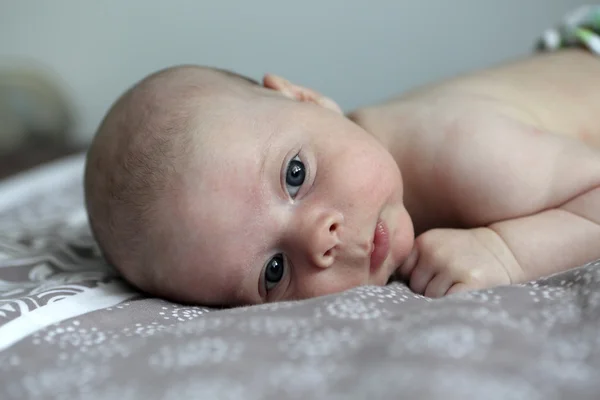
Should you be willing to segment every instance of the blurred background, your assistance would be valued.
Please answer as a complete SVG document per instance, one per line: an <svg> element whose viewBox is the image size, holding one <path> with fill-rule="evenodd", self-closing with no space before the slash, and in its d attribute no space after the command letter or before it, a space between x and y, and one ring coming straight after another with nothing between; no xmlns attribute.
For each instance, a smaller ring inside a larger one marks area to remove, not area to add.
<svg viewBox="0 0 600 400"><path fill-rule="evenodd" d="M77 0L29 1L0 0L0 177L20 168L86 148L107 108L126 88L149 73L175 64L194 63L222 67L259 79L266 72L273 72L316 89L333 98L347 111L362 105L379 101L421 84L528 54L542 31L556 24L566 13L586 2L574 0L309 0L296 1L274 0L179 0L81 1Z"/></svg>

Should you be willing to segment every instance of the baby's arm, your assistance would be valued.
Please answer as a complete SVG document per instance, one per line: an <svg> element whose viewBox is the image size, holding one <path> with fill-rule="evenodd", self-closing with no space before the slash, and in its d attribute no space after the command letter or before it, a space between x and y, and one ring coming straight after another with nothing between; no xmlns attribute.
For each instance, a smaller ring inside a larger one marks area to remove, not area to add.
<svg viewBox="0 0 600 400"><path fill-rule="evenodd" d="M450 226L460 226L466 229L433 229L426 231L417 237L414 251L398 271L400 276L408 281L413 291L430 296L439 296L464 289L473 289L522 282L580 265L600 257L600 151L570 138L551 133L518 121L491 113L489 107L477 108L464 106L466 110L479 111L470 113L458 124L462 129L451 131L452 146L443 146L436 154L437 167L427 169L438 172L418 181L432 190L421 191L436 201L433 210L446 208L451 211L456 223Z"/></svg>
<svg viewBox="0 0 600 400"><path fill-rule="evenodd" d="M593 188L558 207L532 215L491 224L486 227L467 229L436 229L428 231L418 238L413 252L399 271L402 276L408 277L411 290L432 297L437 297L467 289L476 289L505 284L520 283L578 266L600 257L600 183Z"/></svg>
<svg viewBox="0 0 600 400"><path fill-rule="evenodd" d="M436 297L463 289L476 289L498 285L523 282L571 268L600 258L600 152L572 139L534 130L520 123L501 124L501 119L484 118L489 124L486 140L477 140L479 131L486 125L474 125L472 131L464 130L454 136L454 146L446 153L439 153L443 174L437 181L438 198L449 204L456 204L457 225L465 229L433 229L426 231L417 237L413 253L399 269L399 275L408 281L414 292Z"/></svg>
<svg viewBox="0 0 600 400"><path fill-rule="evenodd" d="M529 280L577 266L590 261L600 258L600 182L586 192L579 195L557 208L546 210L534 215L517 219L500 222L490 225L490 229L498 235L500 246L504 245L520 266L523 275L517 281Z"/></svg>

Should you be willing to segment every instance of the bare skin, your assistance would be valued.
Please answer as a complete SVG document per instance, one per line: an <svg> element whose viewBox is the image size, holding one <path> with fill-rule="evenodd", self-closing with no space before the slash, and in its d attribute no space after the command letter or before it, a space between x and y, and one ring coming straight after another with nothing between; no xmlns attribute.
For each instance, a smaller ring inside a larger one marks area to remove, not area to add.
<svg viewBox="0 0 600 400"><path fill-rule="evenodd" d="M267 74L261 85L251 85L202 67L175 69L141 86L114 109L100 133L90 153L105 161L107 171L114 165L104 146L117 144L123 129L118 123L128 117L128 126L160 126L185 113L172 112L187 109L185 142L190 155L169 181L172 187L156 202L155 239L144 254L150 265L114 259L128 279L148 292L174 300L198 304L237 305L301 299L335 293L361 285L383 285L393 277L405 280L413 291L433 298L465 290L523 282L600 259L600 134L596 116L600 106L600 59L578 49L534 56L418 89L384 103L360 109L345 116L334 101L311 89L296 85L278 76ZM106 193L99 185L88 195L92 205L103 205ZM132 143L146 143L145 130L131 130ZM102 175L102 168L89 169L86 182L93 183ZM135 159L145 151L132 145L128 149ZM193 93L181 104L172 101L181 93ZM136 254L118 241L122 255ZM163 143L160 128L154 142ZM143 110L158 110L149 117ZM109 229L105 239L115 239ZM100 182L111 183L111 174ZM105 222L101 214L95 220Z"/></svg>
<svg viewBox="0 0 600 400"><path fill-rule="evenodd" d="M577 266L600 257L600 130L596 121L600 104L600 60L582 50L575 49L530 58L420 89L385 103L357 110L348 117L377 137L386 145L401 169L405 185L405 204L413 221L417 237L413 251L396 272L399 277L406 280L415 292L437 297L464 290L521 282Z"/></svg>

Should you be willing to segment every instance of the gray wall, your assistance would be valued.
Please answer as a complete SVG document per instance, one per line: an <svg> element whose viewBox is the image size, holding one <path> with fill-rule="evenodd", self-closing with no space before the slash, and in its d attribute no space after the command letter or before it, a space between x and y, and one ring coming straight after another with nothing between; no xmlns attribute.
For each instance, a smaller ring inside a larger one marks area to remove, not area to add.
<svg viewBox="0 0 600 400"><path fill-rule="evenodd" d="M0 61L18 58L34 60L54 71L65 83L67 92L76 109L78 139L88 141L108 106L127 87L146 74L169 65L184 63L207 64L231 69L258 79L268 70L318 89L336 99L346 110L393 95L419 84L528 53L535 39L544 28L554 25L565 13L586 2L571 0L319 0L239 0L182 0L82 1L78 0L26 1L0 0Z"/></svg>

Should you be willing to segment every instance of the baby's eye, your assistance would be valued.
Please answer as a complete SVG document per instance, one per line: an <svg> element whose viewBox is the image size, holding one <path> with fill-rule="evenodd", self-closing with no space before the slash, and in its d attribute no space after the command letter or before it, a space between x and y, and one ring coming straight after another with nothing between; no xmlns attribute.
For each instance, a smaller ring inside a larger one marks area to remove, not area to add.
<svg viewBox="0 0 600 400"><path fill-rule="evenodd" d="M271 290L277 286L277 285L282 279L284 275L285 269L284 259L283 255L279 253L272 257L267 263L264 270L264 283L267 294Z"/></svg>
<svg viewBox="0 0 600 400"><path fill-rule="evenodd" d="M306 175L306 169L304 163L300 159L297 154L289 163L287 168L285 180L286 182L286 188L292 199L296 196L300 188L304 182Z"/></svg>

